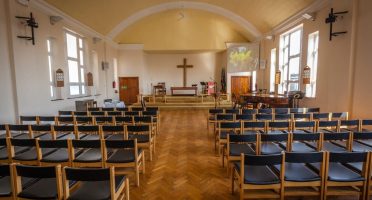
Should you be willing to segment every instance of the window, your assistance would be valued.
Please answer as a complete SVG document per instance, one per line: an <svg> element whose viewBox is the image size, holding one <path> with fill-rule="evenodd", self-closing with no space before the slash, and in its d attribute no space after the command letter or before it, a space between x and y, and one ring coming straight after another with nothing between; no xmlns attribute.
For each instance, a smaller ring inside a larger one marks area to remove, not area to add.
<svg viewBox="0 0 372 200"><path fill-rule="evenodd" d="M275 92L275 81L276 65L276 48L275 48L271 50L271 54L270 69L270 92Z"/></svg>
<svg viewBox="0 0 372 200"><path fill-rule="evenodd" d="M51 39L47 39L47 46L48 58L48 62L49 78L49 87L51 99L55 97L54 87L53 74L53 70L54 72L52 65L53 67L53 60L52 45L52 41Z"/></svg>
<svg viewBox="0 0 372 200"><path fill-rule="evenodd" d="M257 71L252 71L252 91L256 91L257 89L257 85L256 87L257 83Z"/></svg>
<svg viewBox="0 0 372 200"><path fill-rule="evenodd" d="M308 47L307 64L310 68L310 84L306 84L306 91L305 96L308 97L315 97L316 95L316 80L317 76L318 58L318 48L319 36L319 32L317 31L315 32L310 34L308 40Z"/></svg>
<svg viewBox="0 0 372 200"><path fill-rule="evenodd" d="M67 57L68 74L69 80L69 88L70 96L79 96L84 95L86 94L85 81L85 52L84 50L85 46L84 41L82 37L76 34L70 32L66 32Z"/></svg>
<svg viewBox="0 0 372 200"><path fill-rule="evenodd" d="M286 33L282 34L280 37L280 41L279 64L279 68L281 72L281 84L279 84L278 92L281 94L291 91L295 91L300 90L300 64L301 52L302 30L302 24Z"/></svg>

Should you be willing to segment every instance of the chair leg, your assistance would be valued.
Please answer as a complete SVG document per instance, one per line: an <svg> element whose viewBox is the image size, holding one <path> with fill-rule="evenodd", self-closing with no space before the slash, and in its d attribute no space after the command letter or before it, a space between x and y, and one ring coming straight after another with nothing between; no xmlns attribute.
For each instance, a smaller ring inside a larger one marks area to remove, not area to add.
<svg viewBox="0 0 372 200"><path fill-rule="evenodd" d="M126 200L127 200L131 199L129 197L129 180L127 177L126 182L126 191L125 192Z"/></svg>
<svg viewBox="0 0 372 200"><path fill-rule="evenodd" d="M139 178L139 170L140 170L138 165L136 165L135 174L136 178L135 176L136 184L136 185L138 188L140 183L138 182L140 181Z"/></svg>
<svg viewBox="0 0 372 200"><path fill-rule="evenodd" d="M145 154L143 151L142 160L142 173L145 174Z"/></svg>
<svg viewBox="0 0 372 200"><path fill-rule="evenodd" d="M149 152L150 156L150 160L151 162L153 157L152 156L152 152L153 150L151 146L150 145Z"/></svg>
<svg viewBox="0 0 372 200"><path fill-rule="evenodd" d="M231 193L233 196L234 192L234 181L235 175L234 177L234 172L232 170L234 169L231 169L231 174L232 172L231 179Z"/></svg>
<svg viewBox="0 0 372 200"><path fill-rule="evenodd" d="M225 164L224 160L225 154L224 148L222 148L222 167L224 167L224 162Z"/></svg>

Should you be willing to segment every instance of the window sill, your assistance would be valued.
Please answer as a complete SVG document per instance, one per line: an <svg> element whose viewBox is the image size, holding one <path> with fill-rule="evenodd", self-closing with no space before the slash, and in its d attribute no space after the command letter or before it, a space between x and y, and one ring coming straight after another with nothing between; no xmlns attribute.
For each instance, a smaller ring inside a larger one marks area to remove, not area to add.
<svg viewBox="0 0 372 200"><path fill-rule="evenodd" d="M77 99L89 97L92 97L92 95L88 95L86 96L82 96L70 97L66 99Z"/></svg>

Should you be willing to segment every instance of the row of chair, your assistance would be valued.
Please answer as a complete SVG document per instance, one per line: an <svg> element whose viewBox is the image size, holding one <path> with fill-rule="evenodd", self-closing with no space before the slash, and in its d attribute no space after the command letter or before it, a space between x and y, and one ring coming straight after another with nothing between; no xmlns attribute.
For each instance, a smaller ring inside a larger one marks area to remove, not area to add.
<svg viewBox="0 0 372 200"><path fill-rule="evenodd" d="M253 109L249 109L229 108L224 108L226 109L220 108L215 108L213 109L209 109L209 113L224 113L247 114L282 114L301 113L318 113L320 112L320 108L273 108Z"/></svg>
<svg viewBox="0 0 372 200"><path fill-rule="evenodd" d="M89 168L73 168L67 167L61 168L61 165L53 166L26 166L19 164L12 164L10 165L0 165L0 199L56 199L60 200L65 199L77 200L88 199L92 200L99 199L108 199L117 200L124 199L129 200L129 179L124 175L115 176L115 167L97 169L95 168L87 169Z"/></svg>
<svg viewBox="0 0 372 200"><path fill-rule="evenodd" d="M147 117L151 116L155 119L159 119L159 112L155 111L129 111L125 112L117 111L108 112L104 111L94 111L90 112L75 112L70 115L48 116L20 116L20 124L39 124L52 123L56 123L61 120L58 119L66 119L70 118L72 119L74 117L79 119L89 118L108 119L111 117L118 117L147 116Z"/></svg>
<svg viewBox="0 0 372 200"><path fill-rule="evenodd" d="M40 140L64 140L69 139L92 140L107 139L114 140L137 139L140 146L141 147L148 151L150 160L152 160L153 155L155 152L156 138L156 134L155 130L151 124L142 124L140 125L115 125L117 126L107 125L98 126L92 125L77 126L69 125L54 126L48 125L6 125L6 133L0 134L0 138L4 139L6 137L18 139L31 139L36 138Z"/></svg>
<svg viewBox="0 0 372 200"><path fill-rule="evenodd" d="M139 187L139 172L145 172L145 160L144 147L137 143L137 139L131 140L114 140L110 139L94 140L50 140L28 139L20 139L8 138L6 139L0 139L0 153L1 151L0 163L20 163L26 165L54 166L57 165L73 167L94 167L98 168L107 167L116 167L116 174L127 174L131 173L135 174L136 184Z"/></svg>
<svg viewBox="0 0 372 200"><path fill-rule="evenodd" d="M207 127L209 131L209 126L211 123L214 124L219 121L238 121L242 120L247 121L305 121L322 120L326 121L339 120L348 120L348 116L346 114L340 113L307 113L303 114L303 113L281 114L244 114L230 113L226 113L222 114L218 113L219 114L213 114L208 116L208 125Z"/></svg>
<svg viewBox="0 0 372 200"><path fill-rule="evenodd" d="M86 110L91 111L158 111L159 109L159 107L136 107L132 106L130 107L120 108L104 107L90 107ZM62 112L66 112L64 111L59 111Z"/></svg>
<svg viewBox="0 0 372 200"><path fill-rule="evenodd" d="M283 199L294 196L298 197L309 196L317 197L319 199L326 199L330 196L355 196L361 199L369 199L372 184L371 175L372 165L370 152L310 152L304 153L289 152L270 155L263 155L239 154L240 161L234 162L231 171L232 174L231 179L232 193L234 193L236 184L240 194L240 199L259 199L266 198L275 199L273 198Z"/></svg>

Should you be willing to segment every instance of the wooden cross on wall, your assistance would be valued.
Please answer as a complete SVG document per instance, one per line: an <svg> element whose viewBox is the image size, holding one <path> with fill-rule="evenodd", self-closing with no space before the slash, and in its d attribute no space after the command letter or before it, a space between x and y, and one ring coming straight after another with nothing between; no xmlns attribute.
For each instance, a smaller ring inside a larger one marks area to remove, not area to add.
<svg viewBox="0 0 372 200"><path fill-rule="evenodd" d="M183 68L183 87L186 87L187 79L186 69L188 68L192 68L194 66L192 65L187 65L187 60L188 59L184 58L183 63L183 65L177 65L177 68Z"/></svg>

